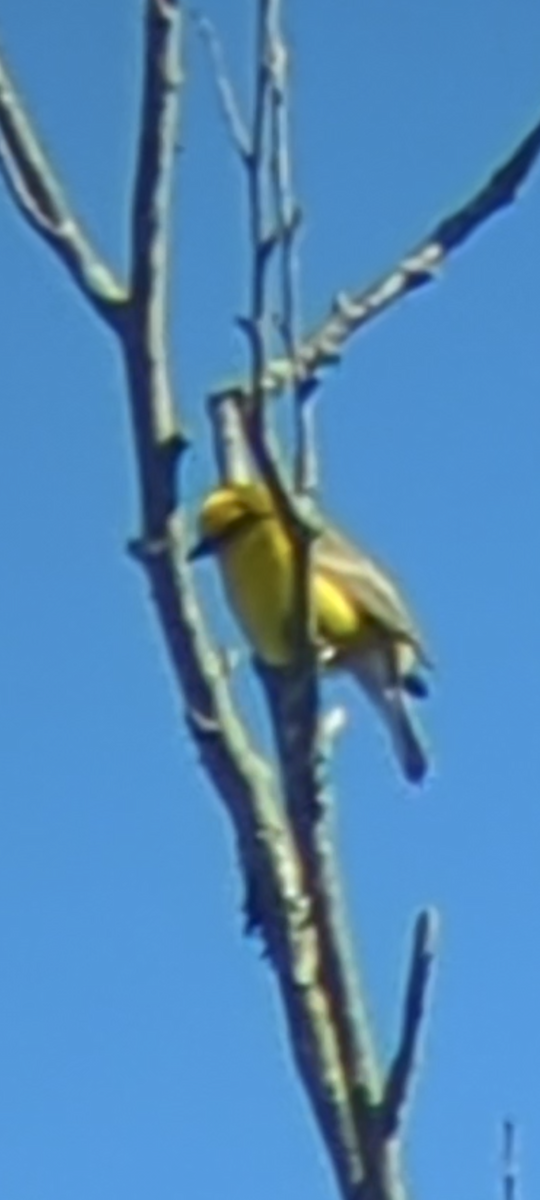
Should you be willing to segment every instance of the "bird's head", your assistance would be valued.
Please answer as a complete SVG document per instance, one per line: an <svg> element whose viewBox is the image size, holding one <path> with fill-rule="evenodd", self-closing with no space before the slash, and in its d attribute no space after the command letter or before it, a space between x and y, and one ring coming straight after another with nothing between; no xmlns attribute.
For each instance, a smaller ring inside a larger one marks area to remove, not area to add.
<svg viewBox="0 0 540 1200"><path fill-rule="evenodd" d="M187 555L190 561L219 552L221 548L253 522L272 516L273 511L268 491L262 484L248 483L225 486L212 491L202 503L197 520L198 540Z"/></svg>

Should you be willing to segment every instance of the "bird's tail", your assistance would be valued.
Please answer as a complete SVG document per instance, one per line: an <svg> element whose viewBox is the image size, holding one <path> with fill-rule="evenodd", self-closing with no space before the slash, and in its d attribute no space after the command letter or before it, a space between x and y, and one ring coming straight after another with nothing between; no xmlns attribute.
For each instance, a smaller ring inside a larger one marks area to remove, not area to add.
<svg viewBox="0 0 540 1200"><path fill-rule="evenodd" d="M394 688L391 693L386 693L384 697L384 705L380 706L392 739L395 751L407 781L414 783L421 783L426 775L429 764L427 752L403 693Z"/></svg>
<svg viewBox="0 0 540 1200"><path fill-rule="evenodd" d="M409 782L418 784L422 782L428 770L429 762L427 751L415 722L406 696L403 689L397 681L390 683L381 680L373 669L374 663L370 663L363 657L348 663L350 671L377 708L384 721L389 732L395 752L404 775Z"/></svg>

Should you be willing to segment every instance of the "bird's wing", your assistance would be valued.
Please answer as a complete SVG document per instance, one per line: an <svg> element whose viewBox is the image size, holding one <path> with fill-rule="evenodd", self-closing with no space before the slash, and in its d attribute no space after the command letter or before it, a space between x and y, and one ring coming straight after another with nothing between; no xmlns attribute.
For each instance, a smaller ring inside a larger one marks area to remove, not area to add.
<svg viewBox="0 0 540 1200"><path fill-rule="evenodd" d="M424 665L430 665L430 660L424 648L422 637L395 584L385 571L367 554L332 526L327 526L315 543L314 554L315 566L338 583L346 586L348 591L371 617L397 636L411 643Z"/></svg>

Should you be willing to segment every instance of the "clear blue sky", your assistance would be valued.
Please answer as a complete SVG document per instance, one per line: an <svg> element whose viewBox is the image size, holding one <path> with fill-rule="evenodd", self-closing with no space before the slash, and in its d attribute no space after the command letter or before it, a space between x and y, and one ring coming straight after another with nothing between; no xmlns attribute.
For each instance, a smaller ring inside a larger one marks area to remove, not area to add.
<svg viewBox="0 0 540 1200"><path fill-rule="evenodd" d="M0 588L0 1193L8 1200L206 1200L215 1194L237 1200L328 1200L334 1186L289 1059L273 980L256 947L241 938L240 887L230 830L202 774L182 723L142 578L123 551L136 526L136 498L121 375L114 345L0 190L2 584ZM338 822L352 913L382 1045L393 1046L407 937L415 912L428 901L442 911L443 945L426 1057L409 1132L409 1169L417 1198L495 1195L500 1121L509 1112L521 1125L526 1195L540 1191L540 898L539 567L538 547L540 411L538 277L539 175L516 208L487 227L452 263L444 279L370 327L329 382L318 410L325 494L335 514L392 565L407 584L438 664L433 700L424 708L437 768L424 794L408 794L396 776L374 718L355 702L337 760ZM540 115L538 2L322 0L291 4L297 93L298 191L307 214L304 244L304 312L316 320L337 288L358 285L383 269L478 184ZM115 265L122 266L137 109L142 1L3 0L0 32L6 53L86 226ZM211 478L211 455L202 412L204 392L242 363L244 350L231 321L244 304L241 180L218 115L205 57L194 43L190 56L175 258L174 352L187 418L198 439L186 482L194 500ZM220 24L242 95L246 94L249 2L207 0L206 11Z"/></svg>

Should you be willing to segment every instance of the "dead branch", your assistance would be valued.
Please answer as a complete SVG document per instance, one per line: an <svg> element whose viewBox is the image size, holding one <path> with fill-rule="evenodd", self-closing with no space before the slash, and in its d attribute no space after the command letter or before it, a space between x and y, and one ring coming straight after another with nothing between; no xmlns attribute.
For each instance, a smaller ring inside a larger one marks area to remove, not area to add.
<svg viewBox="0 0 540 1200"><path fill-rule="evenodd" d="M246 163L249 158L251 151L249 134L240 109L230 74L227 68L223 46L211 21L200 12L194 12L193 16L200 34L207 48L212 67L214 79L225 123L230 135L232 143L242 162Z"/></svg>
<svg viewBox="0 0 540 1200"><path fill-rule="evenodd" d="M438 278L447 259L492 217L515 201L536 163L540 150L540 120L523 139L504 162L468 201L440 222L426 238L385 275L357 293L342 292L336 297L329 314L318 327L300 343L294 362L287 357L274 359L268 366L261 386L266 396L277 396L289 387L296 376L316 384L320 373L337 365L344 347L352 336L398 301ZM231 392L241 397L249 394L249 385L242 381L229 381L216 390L216 395Z"/></svg>
<svg viewBox="0 0 540 1200"><path fill-rule="evenodd" d="M270 115L270 166L273 196L274 219L279 252L279 289L280 307L277 316L277 324L282 337L286 358L291 362L296 362L299 330L299 258L296 248L301 219L300 210L294 198L290 144L289 59L287 45L279 24L280 12L275 5L272 11L269 31ZM317 466L312 404L307 403L313 394L303 378L296 374L292 380L296 433L294 451L295 466L294 473L295 489L299 492L314 495L317 487Z"/></svg>
<svg viewBox="0 0 540 1200"><path fill-rule="evenodd" d="M420 1041L426 1014L429 985L435 960L438 922L435 912L427 909L419 915L415 925L413 943L403 1010L401 1031L398 1048L388 1073L383 1102L383 1124L387 1137L395 1137L399 1132L404 1116L404 1112L418 1066Z"/></svg>
<svg viewBox="0 0 540 1200"><path fill-rule="evenodd" d="M502 1159L502 1200L518 1200L519 1192L519 1177L517 1157L517 1131L514 1121L508 1118L503 1122Z"/></svg>
<svg viewBox="0 0 540 1200"><path fill-rule="evenodd" d="M0 167L14 201L26 220L54 250L87 299L103 318L109 320L116 307L125 303L126 292L85 236L66 199L60 184L24 110L23 105L5 64L0 55Z"/></svg>

